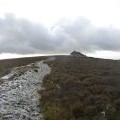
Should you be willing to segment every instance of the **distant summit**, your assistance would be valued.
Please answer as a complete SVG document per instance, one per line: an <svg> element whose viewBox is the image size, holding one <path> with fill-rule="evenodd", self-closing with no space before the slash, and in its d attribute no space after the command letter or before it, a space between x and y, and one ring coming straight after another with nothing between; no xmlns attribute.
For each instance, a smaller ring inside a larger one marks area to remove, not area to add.
<svg viewBox="0 0 120 120"><path fill-rule="evenodd" d="M79 52L75 51L73 51L70 55L74 57L87 57L85 55Z"/></svg>

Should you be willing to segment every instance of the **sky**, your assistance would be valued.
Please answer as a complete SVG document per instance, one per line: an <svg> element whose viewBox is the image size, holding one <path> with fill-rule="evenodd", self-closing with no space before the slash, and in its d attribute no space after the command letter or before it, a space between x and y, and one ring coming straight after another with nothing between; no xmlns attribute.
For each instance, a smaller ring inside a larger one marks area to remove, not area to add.
<svg viewBox="0 0 120 120"><path fill-rule="evenodd" d="M26 56L37 55L68 54L74 50L82 52L87 55L90 56L101 58L116 59L120 59L120 4L120 0L0 0L0 59L11 58Z"/></svg>

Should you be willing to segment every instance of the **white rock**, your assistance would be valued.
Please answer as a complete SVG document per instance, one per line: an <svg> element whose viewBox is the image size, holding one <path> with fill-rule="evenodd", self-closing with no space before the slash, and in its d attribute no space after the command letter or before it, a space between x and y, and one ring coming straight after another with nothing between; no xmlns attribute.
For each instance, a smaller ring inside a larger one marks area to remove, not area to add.
<svg viewBox="0 0 120 120"><path fill-rule="evenodd" d="M5 81L4 83L0 85L0 120L4 120L2 119L9 120L23 120L23 119L27 120L28 118L32 120L42 120L42 114L40 114L39 101L40 95L39 97L38 90L42 89L41 84L42 80L45 75L49 74L51 70L49 66L48 65L43 63L43 61L39 61L41 62L36 62L35 64L31 64L23 67L19 67L12 69L11 73L1 78L4 79L5 79ZM17 77L12 77L12 80L9 80L10 77L15 75ZM34 71L34 66L36 70L37 68L37 72ZM24 73L21 75L19 74Z"/></svg>

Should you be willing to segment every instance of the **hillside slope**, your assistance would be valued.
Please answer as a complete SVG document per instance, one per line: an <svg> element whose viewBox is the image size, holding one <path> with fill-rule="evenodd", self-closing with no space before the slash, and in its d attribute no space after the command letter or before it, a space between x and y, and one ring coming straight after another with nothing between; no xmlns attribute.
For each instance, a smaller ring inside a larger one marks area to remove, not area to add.
<svg viewBox="0 0 120 120"><path fill-rule="evenodd" d="M39 97L41 97L40 101L39 102L39 107L43 109L42 110L44 120L120 120L120 61L100 59L95 58L83 57L77 57L73 55L74 56L55 56L56 59L50 59L53 61L46 61L42 64L47 63L51 69L51 73L45 77L42 84L42 88L45 88L41 90L40 91L41 85L38 81L36 85L36 89L39 90ZM49 57L32 57L30 58L26 58L6 60L1 60L0 63L0 77L9 73L12 67L18 67L20 70L24 68L28 68L23 66L25 66L32 63L48 58ZM5 87L5 82L7 82L7 81L1 80L0 81L0 89L4 88ZM37 76L36 74L37 70L34 71L34 67L30 69L34 72L29 75L32 76ZM31 79L31 90L33 86L33 79ZM1 101L1 104L4 108L4 105ZM28 95L32 97L31 94L27 93ZM6 120L10 119L10 115ZM26 78L29 82L29 77ZM22 75L24 79L24 76L26 73ZM8 79L8 81L6 85L10 82ZM6 98L7 97L7 93L5 93ZM0 106L0 113L1 111L2 110ZM21 79L15 79L19 81ZM20 87L16 87L17 90ZM26 116L29 118L30 115ZM38 89L37 86L38 86L40 87ZM25 92L25 89L22 90ZM21 84L16 83L19 85ZM13 95L15 92L14 90ZM28 87L23 87L26 88ZM31 118L34 119L36 118Z"/></svg>
<svg viewBox="0 0 120 120"><path fill-rule="evenodd" d="M45 120L120 120L120 61L107 60L94 58L84 57L60 56L55 59L57 60L52 62L48 62L49 65L52 66L52 70L51 74L46 76L43 82L43 86L45 87L45 91L39 91L42 96L42 105L44 117Z"/></svg>

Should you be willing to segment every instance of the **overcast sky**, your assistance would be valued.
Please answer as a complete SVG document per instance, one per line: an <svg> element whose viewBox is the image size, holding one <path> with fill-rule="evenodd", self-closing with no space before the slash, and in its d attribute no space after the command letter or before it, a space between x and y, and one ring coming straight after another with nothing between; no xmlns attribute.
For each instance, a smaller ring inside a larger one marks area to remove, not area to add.
<svg viewBox="0 0 120 120"><path fill-rule="evenodd" d="M90 56L105 58L120 59L120 4L120 0L0 0L0 59L4 58L21 57L21 55L36 55L43 54L41 55L48 54L67 54L74 50L80 51Z"/></svg>

